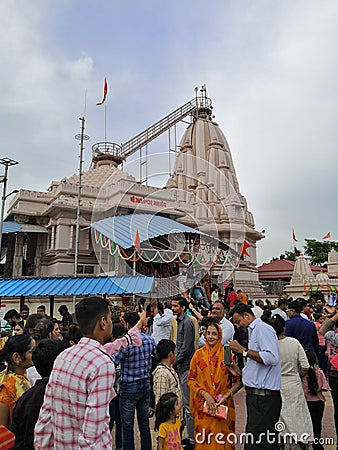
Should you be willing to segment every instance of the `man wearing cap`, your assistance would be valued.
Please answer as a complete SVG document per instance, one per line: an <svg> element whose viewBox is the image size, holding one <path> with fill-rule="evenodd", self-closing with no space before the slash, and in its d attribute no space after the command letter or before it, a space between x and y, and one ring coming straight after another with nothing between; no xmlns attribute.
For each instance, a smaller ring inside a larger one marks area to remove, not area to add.
<svg viewBox="0 0 338 450"><path fill-rule="evenodd" d="M62 331L68 331L69 329L69 324L70 326L73 322L72 315L70 314L66 305L61 305L58 309L58 311L62 317L61 324L60 322L60 327Z"/></svg>

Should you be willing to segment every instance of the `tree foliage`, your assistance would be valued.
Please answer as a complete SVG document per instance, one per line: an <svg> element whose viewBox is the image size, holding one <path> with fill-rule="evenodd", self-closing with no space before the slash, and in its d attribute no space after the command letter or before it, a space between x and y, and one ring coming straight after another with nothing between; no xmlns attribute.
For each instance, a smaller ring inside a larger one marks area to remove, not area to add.
<svg viewBox="0 0 338 450"><path fill-rule="evenodd" d="M270 262L277 261L275 260L285 259L295 261L296 259L296 257L300 256L300 250L295 247L294 246L294 251L286 251L278 257L273 257Z"/></svg>
<svg viewBox="0 0 338 450"><path fill-rule="evenodd" d="M333 248L338 252L338 242L334 241L318 241L311 239L305 239L304 252L306 256L310 258L310 263L316 265L322 265L326 263L328 259L328 255L329 251Z"/></svg>
<svg viewBox="0 0 338 450"><path fill-rule="evenodd" d="M296 259L296 257L300 256L301 252L295 247L294 246L294 251L285 251L285 259L295 261Z"/></svg>

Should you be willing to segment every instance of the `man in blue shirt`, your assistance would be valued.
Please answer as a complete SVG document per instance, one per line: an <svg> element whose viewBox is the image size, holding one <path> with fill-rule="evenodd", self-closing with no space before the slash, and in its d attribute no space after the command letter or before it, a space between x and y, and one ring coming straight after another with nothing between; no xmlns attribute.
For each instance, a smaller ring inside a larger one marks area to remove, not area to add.
<svg viewBox="0 0 338 450"><path fill-rule="evenodd" d="M301 304L297 301L291 301L288 306L287 313L289 318L290 319L286 321L285 336L292 337L298 340L304 349L305 351L310 350L315 351L318 357L319 353L319 344L317 331L314 323L300 316L301 310Z"/></svg>
<svg viewBox="0 0 338 450"><path fill-rule="evenodd" d="M142 450L151 450L151 438L149 424L150 381L150 376L152 357L155 353L156 349L156 345L154 340L151 336L141 333L142 341L142 346L138 347L130 345L113 356L113 361L116 365L120 364L121 369L120 388L120 409L122 424L122 437L124 450L134 450L134 421L135 409L137 412L137 417L142 445ZM136 325L139 320L139 315L135 312L128 312L123 316L128 330Z"/></svg>
<svg viewBox="0 0 338 450"><path fill-rule="evenodd" d="M279 419L282 402L280 393L281 385L281 373L278 340L274 330L271 326L263 322L260 318L256 318L248 305L238 303L230 312L234 325L243 330L248 330L248 348L246 349L235 340L230 343L230 348L235 352L243 355L246 360L246 364L242 372L242 380L246 390L247 417L245 450L254 449L279 449L278 434L275 427Z"/></svg>

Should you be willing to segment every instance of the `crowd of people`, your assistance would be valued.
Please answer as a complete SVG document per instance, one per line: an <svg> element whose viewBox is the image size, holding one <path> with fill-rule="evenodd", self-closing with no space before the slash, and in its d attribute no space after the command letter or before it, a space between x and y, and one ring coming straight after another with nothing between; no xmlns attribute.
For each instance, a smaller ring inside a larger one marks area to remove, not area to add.
<svg viewBox="0 0 338 450"><path fill-rule="evenodd" d="M198 283L189 291L168 301L142 300L114 317L109 303L101 297L86 297L76 305L75 314L71 315L64 304L59 307L61 322L47 316L43 304L32 315L25 304L18 313L15 309L6 312L5 318L12 330L0 340L0 360L4 367L0 375L0 427L11 432L11 449L112 449L113 440L116 450L135 450L134 418L136 413L141 450L235 449L236 415L234 397L243 387L246 395L247 416L245 434L245 449L281 449L285 443L282 436L288 436L289 449L303 449L312 444L315 450L322 450L322 419L326 401L325 391L331 391L333 401L335 426L337 431L338 405L338 360L338 308L327 306L320 295L307 300L280 299L274 306L267 301L257 300L252 304L247 295L230 284L224 290L215 286L208 295Z"/></svg>

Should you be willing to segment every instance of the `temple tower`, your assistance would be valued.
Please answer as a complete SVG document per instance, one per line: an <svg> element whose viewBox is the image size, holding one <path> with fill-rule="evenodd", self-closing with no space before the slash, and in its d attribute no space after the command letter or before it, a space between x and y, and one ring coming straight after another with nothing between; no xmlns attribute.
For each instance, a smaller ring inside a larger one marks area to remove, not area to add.
<svg viewBox="0 0 338 450"><path fill-rule="evenodd" d="M181 219L184 224L197 227L208 234L215 234L215 228L219 239L228 244L239 252L244 240L252 246L248 249L249 256L243 256L235 272L225 265L222 269L214 268L212 272L213 281L219 283L230 278L234 279L236 286L253 294L263 293L258 286L258 280L256 250L256 242L265 236L256 230L252 213L248 209L246 199L240 192L239 185L229 146L223 132L213 119L211 103L206 96L205 86L201 89L205 99L196 108L193 114L193 120L184 133L181 140L173 174L166 184L166 189L176 189L182 194L182 199L189 198L194 207L194 215L187 215Z"/></svg>

